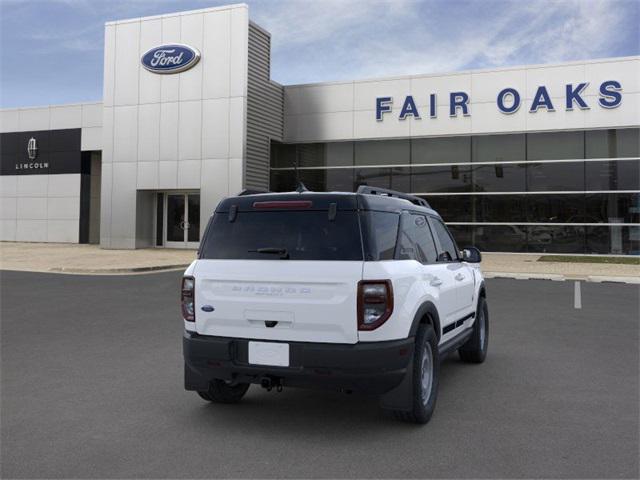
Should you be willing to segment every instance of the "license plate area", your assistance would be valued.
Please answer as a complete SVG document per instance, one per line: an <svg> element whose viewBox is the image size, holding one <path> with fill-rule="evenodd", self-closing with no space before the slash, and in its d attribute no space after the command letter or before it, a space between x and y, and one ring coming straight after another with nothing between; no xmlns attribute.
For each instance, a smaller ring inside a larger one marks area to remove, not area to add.
<svg viewBox="0 0 640 480"><path fill-rule="evenodd" d="M248 363L255 365L263 365L285 367L289 367L290 363L290 351L288 343L264 342L248 341Z"/></svg>

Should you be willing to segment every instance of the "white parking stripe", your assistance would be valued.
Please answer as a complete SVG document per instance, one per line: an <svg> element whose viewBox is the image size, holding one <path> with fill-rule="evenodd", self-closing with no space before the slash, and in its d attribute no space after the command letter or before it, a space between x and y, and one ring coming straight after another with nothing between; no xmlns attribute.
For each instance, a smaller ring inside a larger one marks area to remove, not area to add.
<svg viewBox="0 0 640 480"><path fill-rule="evenodd" d="M576 309L580 309L582 308L581 297L581 282L579 281L575 281L574 286L574 308Z"/></svg>

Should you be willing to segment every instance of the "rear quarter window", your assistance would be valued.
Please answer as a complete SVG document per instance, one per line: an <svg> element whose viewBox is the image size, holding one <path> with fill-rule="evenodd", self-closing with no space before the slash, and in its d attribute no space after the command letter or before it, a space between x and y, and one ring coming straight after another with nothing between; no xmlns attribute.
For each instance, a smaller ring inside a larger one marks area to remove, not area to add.
<svg viewBox="0 0 640 480"><path fill-rule="evenodd" d="M398 236L399 217L399 213L374 211L366 211L362 213L362 219L365 242L365 252L366 260L372 261L389 260L394 259L396 244Z"/></svg>

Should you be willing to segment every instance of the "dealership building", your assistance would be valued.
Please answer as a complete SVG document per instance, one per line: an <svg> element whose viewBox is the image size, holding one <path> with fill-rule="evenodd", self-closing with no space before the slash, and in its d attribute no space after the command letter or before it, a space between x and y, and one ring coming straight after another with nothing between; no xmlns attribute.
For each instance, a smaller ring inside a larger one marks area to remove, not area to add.
<svg viewBox="0 0 640 480"><path fill-rule="evenodd" d="M105 25L103 102L0 110L0 149L1 241L99 243L102 248L196 247L217 202L243 190L288 191L300 181L314 191L353 191L360 185L384 187L423 196L443 216L461 245L476 245L483 251L625 254L640 254L640 56L459 72L283 86L270 79L270 34L250 20L246 4L111 22Z"/></svg>

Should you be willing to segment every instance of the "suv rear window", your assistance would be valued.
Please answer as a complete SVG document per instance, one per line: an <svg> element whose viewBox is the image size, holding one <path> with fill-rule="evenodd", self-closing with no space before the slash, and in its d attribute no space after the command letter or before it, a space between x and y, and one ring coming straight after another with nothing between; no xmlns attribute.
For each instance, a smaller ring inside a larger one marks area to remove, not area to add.
<svg viewBox="0 0 640 480"><path fill-rule="evenodd" d="M363 253L360 229L357 211L338 211L334 220L329 220L327 211L281 211L239 212L232 223L226 213L215 214L203 240L200 255L201 259L272 260L279 260L285 258L293 260L363 260Z"/></svg>

